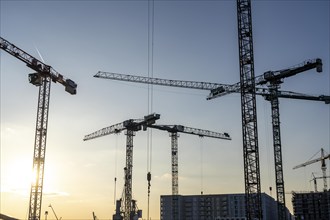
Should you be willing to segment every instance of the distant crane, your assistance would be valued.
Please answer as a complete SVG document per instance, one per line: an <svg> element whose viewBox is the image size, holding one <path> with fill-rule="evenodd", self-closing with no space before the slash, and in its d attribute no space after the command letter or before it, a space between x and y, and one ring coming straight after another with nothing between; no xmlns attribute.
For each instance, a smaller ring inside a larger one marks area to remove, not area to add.
<svg viewBox="0 0 330 220"><path fill-rule="evenodd" d="M328 187L327 184L326 166L326 162L325 161L326 159L330 159L330 154L325 155L324 150L325 149L321 148L321 157L316 159L310 160L302 164L298 165L292 168L295 169L307 166L308 165L321 161L321 168L323 175L323 181L324 185L323 190L326 191Z"/></svg>
<svg viewBox="0 0 330 220"><path fill-rule="evenodd" d="M126 130L126 134L127 138L126 141L126 157L125 178L125 182L123 194L122 198L119 200L119 204L123 203L123 206L117 204L116 212L117 213L123 214L122 219L125 220L132 220L136 215L140 213L138 210L135 210L136 205L134 200L132 200L132 178L133 156L133 141L134 133L142 129L146 130L148 126L153 124L160 118L159 114L154 113L144 117L143 119L130 119L120 123L104 128L92 133L85 136L83 140L85 141L115 133L119 133L124 130ZM121 208L123 210L120 212L117 208Z"/></svg>
<svg viewBox="0 0 330 220"><path fill-rule="evenodd" d="M261 86L268 85L268 87L256 87L255 90L256 95L262 95L267 100L271 102L272 115L273 135L275 166L276 188L279 213L279 219L286 219L284 184L283 174L282 155L280 133L279 103L278 98L286 98L317 101L322 101L329 105L330 101L330 96L321 95L319 96L315 96L299 93L287 91L280 91L279 86L283 81L284 78L290 77L302 72L316 68L317 72L322 72L322 60L318 58L311 60L307 60L293 67L277 71L268 71L261 75L254 78L255 82L255 85ZM157 85L206 90L210 90L210 93L207 99L211 99L233 93L239 93L241 89L241 83L230 85L216 83L173 80L147 77L99 71L94 77L108 79L140 83L144 83ZM249 155L245 155L246 158Z"/></svg>
<svg viewBox="0 0 330 220"><path fill-rule="evenodd" d="M37 72L29 74L29 82L34 85L39 87L38 105L35 138L33 161L33 173L35 175L35 181L32 182L30 194L29 211L29 220L40 220L41 216L42 193L43 189L44 167L45 160L46 142L47 135L48 117L51 81L60 83L65 87L65 91L73 95L76 94L77 84L70 79L67 79L50 66L45 64L8 41L1 37L0 38L0 48L26 64L30 68Z"/></svg>
<svg viewBox="0 0 330 220"><path fill-rule="evenodd" d="M310 179L310 183L312 180L314 183L314 188L315 192L318 192L317 187L317 179L322 179L325 177L315 177L314 173L312 171L312 177L313 177L311 181ZM330 178L330 176L326 176L326 178Z"/></svg>
<svg viewBox="0 0 330 220"><path fill-rule="evenodd" d="M94 212L92 213L93 215L93 220L98 220L98 219Z"/></svg>
<svg viewBox="0 0 330 220"><path fill-rule="evenodd" d="M208 137L222 139L227 140L231 140L231 138L228 133L220 133L207 130L200 129L188 127L181 125L162 125L155 124L147 126L155 129L168 131L170 133L171 141L171 158L172 164L171 162L172 174L172 218L173 220L178 219L178 197L177 199L179 189L178 184L178 132L188 134L196 135L200 137Z"/></svg>
<svg viewBox="0 0 330 220"><path fill-rule="evenodd" d="M54 215L55 215L56 220L61 220L62 218L63 217L58 218L51 204L49 206L52 210ZM47 214L48 214L48 213L47 212Z"/></svg>

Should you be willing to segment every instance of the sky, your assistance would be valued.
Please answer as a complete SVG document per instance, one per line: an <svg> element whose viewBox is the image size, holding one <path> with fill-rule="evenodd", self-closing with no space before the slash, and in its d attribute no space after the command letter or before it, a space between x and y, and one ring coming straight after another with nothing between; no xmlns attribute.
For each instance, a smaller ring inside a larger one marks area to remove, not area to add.
<svg viewBox="0 0 330 220"><path fill-rule="evenodd" d="M42 208L42 213L49 211L48 219L56 219L48 206L52 205L58 217L65 219L92 219L92 211L100 219L111 219L115 209L114 200L121 198L124 182L125 152L126 138L124 134L106 136L83 142L84 136L102 128L131 119L141 118L152 111L161 115L158 124L180 124L191 127L229 133L231 141L179 134L179 194L186 195L213 194L244 193L244 182L240 98L240 94L232 94L212 100L206 101L207 91L154 86L152 90L152 102L148 97L148 85L93 78L98 71L105 71L137 75L148 76L148 68L152 62L152 76L160 78L233 84L239 81L239 76L236 1L210 1L186 1L154 0L154 17L153 42L150 38L148 26L148 1L139 0L135 1L62 1L0 0L0 35L33 56L42 59L60 73L78 84L77 95L69 95L60 84L52 84L49 113ZM308 59L321 58L323 62L323 73L311 70L284 80L280 89L314 95L330 95L329 63L330 59L330 2L326 0L312 1L306 0L274 1L252 1L252 11L255 69L255 74L260 75L269 70L278 70L294 66ZM1 171L0 182L1 200L0 213L27 220L28 213L38 92L38 88L29 83L27 75L32 72L24 63L5 52L0 50L1 92ZM313 173L317 176L321 176L320 162L293 171L294 166L320 156L321 147L330 154L330 107L321 102L287 99L280 99L280 115L284 176L287 206L292 211L290 191L311 191L315 188L310 181ZM151 219L160 219L160 195L171 195L171 169L170 138L166 132L154 130L151 134L151 156L148 157L148 131L137 132L134 138L133 177L133 198L137 200L138 207L143 210L143 218L147 218L147 173L150 169L152 175L149 214ZM270 104L261 97L257 97L258 129L262 191L276 198ZM322 181L318 179L318 189L322 190ZM327 174L330 175L330 164L327 160ZM148 52L152 42L153 54Z"/></svg>

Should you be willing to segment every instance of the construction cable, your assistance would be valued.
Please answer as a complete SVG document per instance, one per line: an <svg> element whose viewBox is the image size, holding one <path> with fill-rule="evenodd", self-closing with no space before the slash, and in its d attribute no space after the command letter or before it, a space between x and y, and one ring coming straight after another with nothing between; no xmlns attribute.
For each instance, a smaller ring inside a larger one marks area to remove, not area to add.
<svg viewBox="0 0 330 220"><path fill-rule="evenodd" d="M154 1L152 0L148 0L148 77L153 77L153 58L154 32ZM148 174L147 172L148 190L148 195L147 214L147 219L149 219L150 196L151 180L151 175L152 153L152 130L148 130L147 141L147 168ZM147 104L148 110L148 114L152 113L153 111L153 85L148 85L148 100Z"/></svg>
<svg viewBox="0 0 330 220"><path fill-rule="evenodd" d="M115 170L114 185L114 205L116 205L116 192L117 176L117 159L118 155L117 157L118 153L118 133L116 136L115 151Z"/></svg>
<svg viewBox="0 0 330 220"><path fill-rule="evenodd" d="M204 175L203 169L204 171L204 165L203 150L204 146L203 148L203 138L201 135L200 140L200 153L201 169L200 167L201 171L200 169L201 181L201 195L203 195L204 182L203 180L204 176L203 173Z"/></svg>
<svg viewBox="0 0 330 220"><path fill-rule="evenodd" d="M272 191L273 187L272 186L274 182L272 176L272 170L271 161L273 161L273 159L271 155L272 144L270 136L271 130L270 132L269 126L264 126L264 130L266 134L265 136L266 138L266 144L267 154L267 162L268 174L268 178L269 186L270 196L272 196ZM267 116L267 110L268 112L267 103L265 102L263 102L263 118L265 122L263 125L267 125L271 124L268 117Z"/></svg>

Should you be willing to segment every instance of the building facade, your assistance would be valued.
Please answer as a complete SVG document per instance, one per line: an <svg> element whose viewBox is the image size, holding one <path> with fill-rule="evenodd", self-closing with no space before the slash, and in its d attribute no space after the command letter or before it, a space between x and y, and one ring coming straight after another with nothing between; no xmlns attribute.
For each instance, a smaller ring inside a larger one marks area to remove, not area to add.
<svg viewBox="0 0 330 220"><path fill-rule="evenodd" d="M292 196L292 200L294 215L296 220L330 220L330 190L326 191L320 192L293 192Z"/></svg>
<svg viewBox="0 0 330 220"><path fill-rule="evenodd" d="M179 195L174 197L171 195L162 195L160 201L160 219L163 220L173 219L180 220L246 220L245 213L245 194L214 194L212 195L191 195L185 196ZM263 220L277 220L277 202L273 198L263 192L261 195L262 199L263 216ZM292 219L288 210L287 212L289 217L288 219ZM173 204L177 204L177 208L173 207Z"/></svg>

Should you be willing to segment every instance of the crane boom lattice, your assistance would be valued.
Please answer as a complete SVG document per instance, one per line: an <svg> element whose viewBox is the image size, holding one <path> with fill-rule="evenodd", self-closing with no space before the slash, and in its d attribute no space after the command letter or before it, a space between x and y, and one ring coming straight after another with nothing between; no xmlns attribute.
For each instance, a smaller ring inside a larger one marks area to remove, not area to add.
<svg viewBox="0 0 330 220"><path fill-rule="evenodd" d="M148 77L133 75L115 73L109 72L99 71L98 73L94 75L94 77L114 80L131 82L147 84L176 87L195 89L202 90L210 90L215 89L222 86L226 87L228 85L216 83L204 82L191 81L177 80L165 79Z"/></svg>

